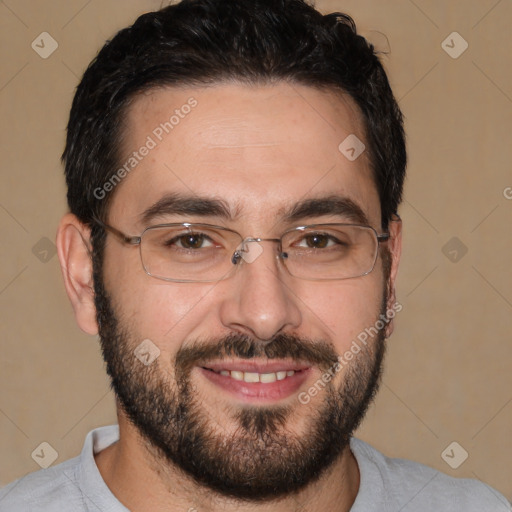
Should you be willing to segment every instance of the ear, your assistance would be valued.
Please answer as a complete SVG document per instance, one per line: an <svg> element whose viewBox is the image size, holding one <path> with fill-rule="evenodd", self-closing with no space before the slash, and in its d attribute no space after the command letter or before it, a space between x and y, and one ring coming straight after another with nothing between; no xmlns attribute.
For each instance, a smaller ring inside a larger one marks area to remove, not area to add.
<svg viewBox="0 0 512 512"><path fill-rule="evenodd" d="M92 257L92 249L90 243L90 229L79 221L74 214L66 214L62 219L58 228L56 242L58 255L64 280L65 287L73 308L76 320L79 327L88 334L95 335L99 332L96 318L96 311L94 300Z"/></svg>
<svg viewBox="0 0 512 512"><path fill-rule="evenodd" d="M397 307L396 298L395 282L397 277L399 264L402 250L402 220L396 215L390 220L389 227L390 238L387 243L391 258L391 266L389 279L387 284L388 290L387 310L397 312L401 310L402 306ZM394 320L392 318L387 325L386 330L386 338L390 337L394 329Z"/></svg>

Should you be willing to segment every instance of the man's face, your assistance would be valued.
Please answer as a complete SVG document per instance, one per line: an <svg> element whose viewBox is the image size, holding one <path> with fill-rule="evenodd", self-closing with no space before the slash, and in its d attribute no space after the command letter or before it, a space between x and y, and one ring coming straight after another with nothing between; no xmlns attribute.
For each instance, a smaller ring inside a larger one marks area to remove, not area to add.
<svg viewBox="0 0 512 512"><path fill-rule="evenodd" d="M370 274L348 280L310 281L290 276L282 266L275 242L259 242L263 252L252 262L243 261L230 278L214 283L172 283L150 277L142 268L139 251L108 234L103 263L103 283L95 282L103 350L115 389L124 411L141 433L152 456L166 458L202 483L231 496L260 499L302 488L337 459L365 411L377 384L384 345L384 330L366 344L353 360L320 386L321 379L364 329L374 326L386 308L387 278L381 255ZM128 111L121 154L127 158L152 138L156 144L116 188L107 223L128 234L137 235L151 224L191 222L221 225L237 231L244 237L278 238L292 227L322 223L354 223L354 213L315 208L292 220L287 215L299 202L336 196L360 207L370 225L381 233L380 204L366 152L352 162L337 147L352 133L365 140L360 117L351 101L304 86L282 84L260 88L224 84L209 88L154 90L138 97ZM230 214L152 208L152 218L142 222L141 215L168 195L221 200ZM142 341L149 339L160 350L158 358L147 366L133 354ZM179 109L181 116L168 133L157 128ZM316 383L317 391L304 401L297 398Z"/></svg>

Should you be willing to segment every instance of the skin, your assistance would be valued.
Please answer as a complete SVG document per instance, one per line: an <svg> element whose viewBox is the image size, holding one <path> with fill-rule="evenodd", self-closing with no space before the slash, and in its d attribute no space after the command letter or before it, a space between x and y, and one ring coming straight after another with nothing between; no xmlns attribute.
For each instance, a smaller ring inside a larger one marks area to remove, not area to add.
<svg viewBox="0 0 512 512"><path fill-rule="evenodd" d="M246 236L276 238L292 226L283 222L278 211L305 198L338 195L348 197L363 209L371 226L381 233L380 203L366 151L352 163L338 151L338 145L352 132L365 142L361 116L350 98L304 86L283 84L253 87L223 83L209 88L155 89L136 98L127 113L127 131L122 145L127 154L139 148L156 127L192 96L198 104L116 188L107 223L130 235L139 235L146 226L139 221L140 213L161 198L166 191L223 199L237 215L232 221L217 218L166 216L153 222L203 222L226 226ZM384 285L381 255L371 274L350 280L317 282L290 277L276 260L274 244L263 242L263 253L252 263L243 265L230 279L216 283L169 283L152 278L143 271L138 250L120 243L113 237L108 236L104 264L105 285L122 320L127 318L138 339L150 338L160 348L159 364L168 372L179 347L193 340L239 332L264 342L281 332L330 341L338 354L344 353L361 331L375 323L386 285L389 291L388 308L395 302L394 287L401 250L401 222L391 222L389 228L392 238L386 244L393 258L389 282ZM128 509L142 512L172 510L239 511L350 510L359 489L359 469L349 448L319 480L292 496L270 503L243 503L227 499L197 485L177 469L151 456L137 431L118 406L120 441L95 456L100 473L112 492ZM87 249L89 231L70 213L61 222L56 240L67 291L80 329L92 335L98 334L92 290L92 265ZM191 380L213 424L230 433L236 428L224 412L241 404L237 398L212 386L198 371ZM306 405L298 405L296 394L309 388L322 374L314 367L310 376L295 395L282 401L296 408L285 426L293 436L306 435L305 421L322 399L322 391ZM294 225L347 221L340 216L324 215L303 219ZM332 379L336 386L343 380L343 370ZM389 337L394 326L391 320L386 333Z"/></svg>

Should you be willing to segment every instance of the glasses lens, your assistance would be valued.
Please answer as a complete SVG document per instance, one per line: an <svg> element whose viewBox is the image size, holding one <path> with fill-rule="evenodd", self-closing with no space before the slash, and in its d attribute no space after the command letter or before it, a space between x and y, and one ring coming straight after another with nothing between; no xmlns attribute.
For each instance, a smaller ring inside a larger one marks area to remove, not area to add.
<svg viewBox="0 0 512 512"><path fill-rule="evenodd" d="M143 235L140 248L142 261L145 270L149 275L165 280L188 281L194 282L205 281L217 281L232 270L231 256L241 239L236 233L213 228L197 224L186 226L181 225L165 227L153 227L146 230Z"/></svg>
<svg viewBox="0 0 512 512"><path fill-rule="evenodd" d="M377 238L373 229L369 227L344 225L320 225L301 228L288 232L283 238L283 252L287 254L285 264L292 275L306 279L345 279L361 276L368 273L372 270L376 260L378 244Z"/></svg>

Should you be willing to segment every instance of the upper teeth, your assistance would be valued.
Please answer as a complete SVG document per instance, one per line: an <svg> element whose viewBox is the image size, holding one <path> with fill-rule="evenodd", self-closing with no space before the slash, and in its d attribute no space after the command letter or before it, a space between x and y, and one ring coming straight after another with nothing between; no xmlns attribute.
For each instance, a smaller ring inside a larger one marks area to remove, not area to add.
<svg viewBox="0 0 512 512"><path fill-rule="evenodd" d="M239 381L243 381L251 383L259 382L264 383L271 383L277 380L282 380L290 376L294 375L295 371L293 370L284 371L280 371L273 373L267 373L245 372L233 370L234 371L223 370L217 373L219 373L224 376L228 376L234 379Z"/></svg>

